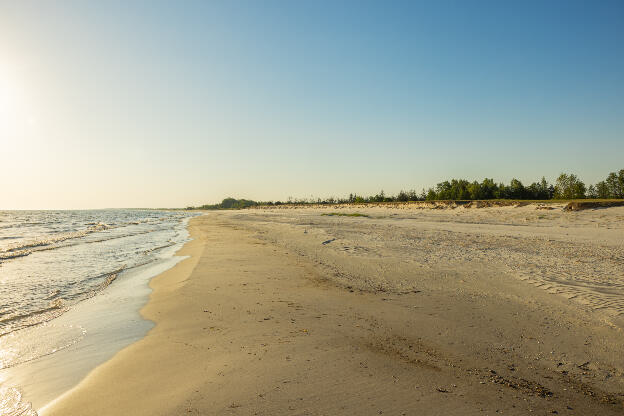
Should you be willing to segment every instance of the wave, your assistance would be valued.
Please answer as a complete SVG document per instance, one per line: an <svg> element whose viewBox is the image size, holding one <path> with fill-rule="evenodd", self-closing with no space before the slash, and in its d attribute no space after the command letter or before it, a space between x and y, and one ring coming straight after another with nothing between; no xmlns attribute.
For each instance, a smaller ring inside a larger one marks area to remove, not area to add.
<svg viewBox="0 0 624 416"><path fill-rule="evenodd" d="M166 220L166 218L160 218L158 219L147 219L120 223L116 225L99 222L95 222L87 223L88 227L82 230L58 233L58 234L29 240L10 245L3 249L0 249L0 264L4 261L27 256L34 252L66 247L69 245L54 246L56 244L73 239L81 238L94 233L117 228L122 228L126 226L143 224ZM106 238L84 242L87 243L96 243L136 235L147 234L157 230L147 230L143 231L120 235L117 235ZM1 239L12 239L20 237L2 237Z"/></svg>
<svg viewBox="0 0 624 416"><path fill-rule="evenodd" d="M107 241L134 236L145 234L155 231L151 229L149 230L125 234L115 236L111 236L107 238L97 239L98 240L85 241L85 244L89 244L102 242Z"/></svg>
<svg viewBox="0 0 624 416"><path fill-rule="evenodd" d="M47 300L51 300L55 298L61 293L60 289L56 289L51 292L50 293L48 296L43 299Z"/></svg>
<svg viewBox="0 0 624 416"><path fill-rule="evenodd" d="M143 251L143 254L146 254L172 246L176 244L176 242L169 240L167 243L167 244L156 247Z"/></svg>
<svg viewBox="0 0 624 416"><path fill-rule="evenodd" d="M125 265L122 266L112 271L103 273L98 275L89 277L84 279L83 281L89 281L101 279L110 277L112 275L116 275L126 269Z"/></svg>
<svg viewBox="0 0 624 416"><path fill-rule="evenodd" d="M69 240L85 237L90 234L121 227L133 224L127 223L118 226L101 223L94 223L84 230L61 233L55 235L43 237L38 239L33 239L12 245L0 251L0 262L30 255L34 252L42 251L71 246L72 244L67 244L58 246L54 245ZM150 233L155 230L144 231L113 236L92 241L87 241L84 243L96 243L131 236Z"/></svg>
<svg viewBox="0 0 624 416"><path fill-rule="evenodd" d="M45 308L18 314L14 314L4 318L0 318L0 338L8 334L54 319L69 310L68 300L72 304L93 297L106 288L125 270L151 263L147 262L142 264L128 268L125 265L115 270L85 279L85 281L94 280L103 280L95 288L73 294L65 299L57 297L62 293L60 289L56 289L43 299L50 300L49 306Z"/></svg>
<svg viewBox="0 0 624 416"><path fill-rule="evenodd" d="M0 252L0 256L4 255L10 255L10 253L23 252L40 247L49 245L71 239L80 238L92 233L106 230L114 227L111 226L104 223L98 223L94 225L91 225L85 229L76 231L59 233L59 234L43 237L39 239L34 239L12 245L9 246Z"/></svg>
<svg viewBox="0 0 624 416"><path fill-rule="evenodd" d="M4 260L8 260L16 258L23 257L30 255L33 252L30 250L22 250L24 251L19 251L7 253L4 253L0 252L0 263Z"/></svg>
<svg viewBox="0 0 624 416"><path fill-rule="evenodd" d="M6 323L18 320L27 318L54 310L62 308L63 306L62 300L58 299L55 301L50 303L49 307L44 309L25 313L11 316L7 318L0 319L0 325Z"/></svg>
<svg viewBox="0 0 624 416"><path fill-rule="evenodd" d="M49 307L33 311L10 316L0 320L0 338L12 332L46 322L59 316L69 309L65 304L63 300L59 298L54 300L50 303Z"/></svg>

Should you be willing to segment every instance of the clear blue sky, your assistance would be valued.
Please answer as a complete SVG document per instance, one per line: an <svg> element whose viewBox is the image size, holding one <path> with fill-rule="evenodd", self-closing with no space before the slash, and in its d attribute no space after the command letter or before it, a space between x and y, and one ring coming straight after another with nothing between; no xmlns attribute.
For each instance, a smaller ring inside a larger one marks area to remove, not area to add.
<svg viewBox="0 0 624 416"><path fill-rule="evenodd" d="M515 176L527 184L544 176L551 181L562 171L575 173L591 184L624 165L624 1L450 2L192 1L14 1L0 1L0 172L3 178L0 208L62 208L196 205L231 196L265 200L315 196L338 196L427 187L451 177L508 181Z"/></svg>

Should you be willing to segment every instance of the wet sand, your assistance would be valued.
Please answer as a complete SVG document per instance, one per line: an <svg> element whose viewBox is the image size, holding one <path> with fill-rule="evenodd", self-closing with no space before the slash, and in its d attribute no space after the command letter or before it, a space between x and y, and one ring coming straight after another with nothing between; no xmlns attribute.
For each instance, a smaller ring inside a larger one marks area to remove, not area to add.
<svg viewBox="0 0 624 416"><path fill-rule="evenodd" d="M251 210L213 213L191 220L189 229L194 239L178 253L191 257L152 280L153 293L142 314L157 324L146 337L123 350L94 371L76 387L40 413L44 415L115 415L230 414L237 415L406 414L440 415L527 414L614 415L624 413L624 337L621 320L624 282L624 208L568 212L527 207L432 210L377 208ZM356 211L368 217L324 216L329 212L352 213Z"/></svg>

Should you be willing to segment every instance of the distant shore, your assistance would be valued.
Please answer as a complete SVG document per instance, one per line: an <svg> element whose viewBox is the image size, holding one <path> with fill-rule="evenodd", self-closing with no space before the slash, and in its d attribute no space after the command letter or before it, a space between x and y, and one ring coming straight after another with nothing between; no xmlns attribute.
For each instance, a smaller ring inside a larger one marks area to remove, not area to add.
<svg viewBox="0 0 624 416"><path fill-rule="evenodd" d="M350 208L329 207L339 215L321 215L329 211L306 207L293 211L261 209L214 212L192 219L188 228L193 239L177 254L191 256L152 280L153 294L141 314L157 323L146 337L124 349L41 413L45 415L118 415L225 414L248 415L312 414L418 414L431 415L534 414L619 415L624 409L624 359L618 352L624 340L622 320L623 300L624 207L574 212L536 209L537 205L407 211L388 205Z"/></svg>

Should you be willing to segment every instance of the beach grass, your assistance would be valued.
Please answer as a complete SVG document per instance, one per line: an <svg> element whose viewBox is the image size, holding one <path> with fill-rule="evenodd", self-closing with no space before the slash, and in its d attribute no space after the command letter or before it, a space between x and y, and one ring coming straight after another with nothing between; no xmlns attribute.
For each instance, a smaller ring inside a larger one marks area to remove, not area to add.
<svg viewBox="0 0 624 416"><path fill-rule="evenodd" d="M359 213L347 213L333 212L331 213L324 213L320 215L325 216L337 216L356 217L370 217L370 216L365 214Z"/></svg>

